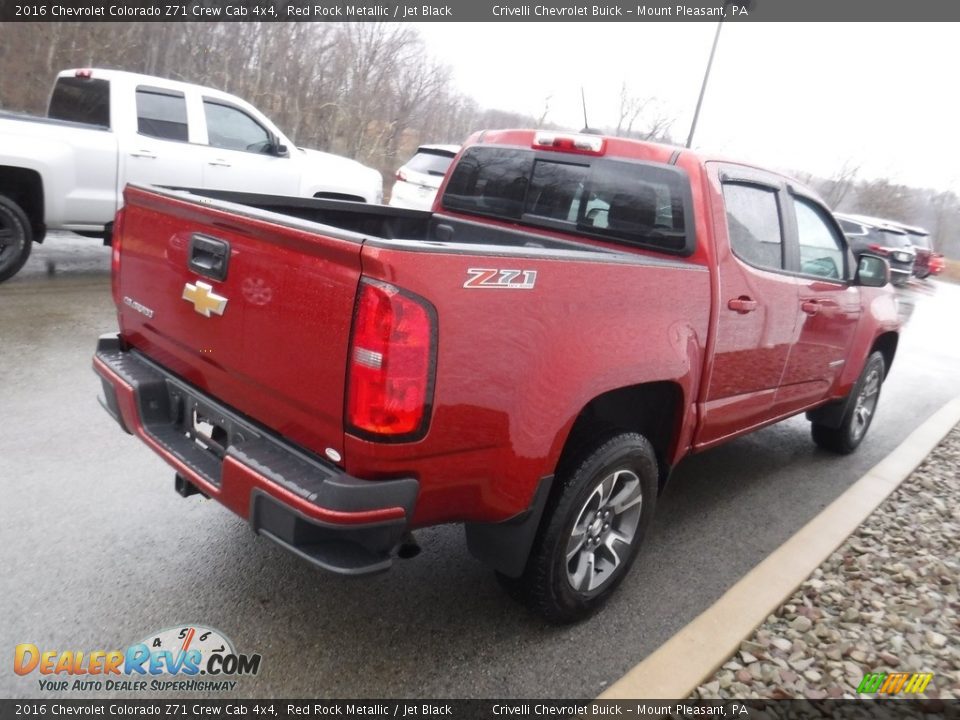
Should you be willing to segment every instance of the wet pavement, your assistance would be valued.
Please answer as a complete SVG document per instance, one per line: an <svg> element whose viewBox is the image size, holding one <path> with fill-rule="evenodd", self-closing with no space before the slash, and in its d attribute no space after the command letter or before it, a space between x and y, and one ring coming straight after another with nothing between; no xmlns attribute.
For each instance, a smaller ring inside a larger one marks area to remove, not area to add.
<svg viewBox="0 0 960 720"><path fill-rule="evenodd" d="M602 614L576 627L549 628L505 597L490 572L468 555L460 527L444 526L419 533L424 550L415 560L397 562L389 573L353 581L317 572L249 530L245 523L215 503L173 493L173 471L139 441L122 433L96 402L99 384L89 365L97 336L116 328L109 283L109 251L94 240L56 237L37 249L22 274L0 286L0 364L5 382L0 408L0 651L10 654L15 644L29 642L52 649L98 650L125 647L159 629L193 623L220 629L240 651L264 656L260 675L242 680L233 693L245 697L588 697L596 695L720 596L725 590L861 476L945 402L960 393L959 285L923 282L901 292L901 310L910 316L870 434L857 454L839 459L814 447L806 420L794 418L683 462L660 500L657 519L633 572ZM42 697L35 677L16 677L8 662L0 664L0 697Z"/></svg>

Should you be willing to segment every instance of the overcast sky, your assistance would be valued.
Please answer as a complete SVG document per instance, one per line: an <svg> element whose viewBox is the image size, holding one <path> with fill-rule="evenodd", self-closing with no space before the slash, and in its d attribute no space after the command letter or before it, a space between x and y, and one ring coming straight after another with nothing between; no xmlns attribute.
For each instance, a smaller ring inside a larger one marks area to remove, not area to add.
<svg viewBox="0 0 960 720"><path fill-rule="evenodd" d="M861 168L860 177L887 177L907 184L960 191L960 81L960 26L953 24L810 24L729 22L724 23L693 147L778 168L806 171L829 177L848 161ZM616 126L621 84L626 81L633 94L658 98L664 112L676 119L671 132L678 142L685 142L716 26L713 22L667 23L421 23L417 25L434 56L452 67L457 86L484 106L540 115L549 96L549 120L576 129L583 127L579 86L584 85L591 126Z"/></svg>

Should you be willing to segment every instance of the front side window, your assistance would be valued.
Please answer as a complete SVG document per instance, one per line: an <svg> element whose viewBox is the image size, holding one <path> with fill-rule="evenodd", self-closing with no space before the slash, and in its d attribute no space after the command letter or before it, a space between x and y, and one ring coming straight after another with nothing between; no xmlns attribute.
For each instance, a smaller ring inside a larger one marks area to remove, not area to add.
<svg viewBox="0 0 960 720"><path fill-rule="evenodd" d="M802 198L794 197L793 201L796 216L800 258L800 272L805 275L810 275L839 280L845 278L845 255L842 243L824 217L821 209Z"/></svg>
<svg viewBox="0 0 960 720"><path fill-rule="evenodd" d="M780 270L784 269L782 225L775 190L753 185L726 183L723 188L730 244L735 255L750 265L771 270Z"/></svg>
<svg viewBox="0 0 960 720"><path fill-rule="evenodd" d="M138 128L140 134L162 139L187 142L188 138L187 112L185 98L182 93L167 92L140 87L136 91L136 97Z"/></svg>
<svg viewBox="0 0 960 720"><path fill-rule="evenodd" d="M204 99L203 104L207 127L209 145L219 148L258 153L270 152L272 145L271 135L265 128L243 111L230 106Z"/></svg>

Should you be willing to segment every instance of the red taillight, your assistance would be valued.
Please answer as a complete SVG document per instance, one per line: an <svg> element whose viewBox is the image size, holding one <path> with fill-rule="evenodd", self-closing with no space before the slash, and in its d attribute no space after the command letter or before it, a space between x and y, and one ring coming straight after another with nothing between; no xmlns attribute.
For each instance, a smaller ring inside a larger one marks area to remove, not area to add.
<svg viewBox="0 0 960 720"><path fill-rule="evenodd" d="M115 304L119 308L121 303L119 282L120 262L121 240L123 229L123 223L125 215L125 209L121 208L117 213L115 217L111 233L111 284L112 292Z"/></svg>
<svg viewBox="0 0 960 720"><path fill-rule="evenodd" d="M434 310L425 301L415 298L388 284L365 279L361 283L353 323L348 365L346 423L350 431L396 439L417 439L425 429L432 400L433 366L436 327Z"/></svg>
<svg viewBox="0 0 960 720"><path fill-rule="evenodd" d="M88 79L92 78L92 69L79 69L75 71L75 77L83 79Z"/></svg>
<svg viewBox="0 0 960 720"><path fill-rule="evenodd" d="M871 244L867 247L872 251L876 252L882 255L887 255L890 251L886 248L877 244Z"/></svg>
<svg viewBox="0 0 960 720"><path fill-rule="evenodd" d="M402 170L398 170L395 176L397 181L406 181L407 179L405 174Z"/></svg>

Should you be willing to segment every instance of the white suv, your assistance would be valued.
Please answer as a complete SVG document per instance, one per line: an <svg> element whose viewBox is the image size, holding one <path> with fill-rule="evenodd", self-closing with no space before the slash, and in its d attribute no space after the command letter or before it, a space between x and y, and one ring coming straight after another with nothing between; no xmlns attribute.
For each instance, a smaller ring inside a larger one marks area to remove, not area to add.
<svg viewBox="0 0 960 720"><path fill-rule="evenodd" d="M447 170L460 149L460 145L421 145L411 159L397 171L389 205L402 208L425 210L431 210L438 189Z"/></svg>

